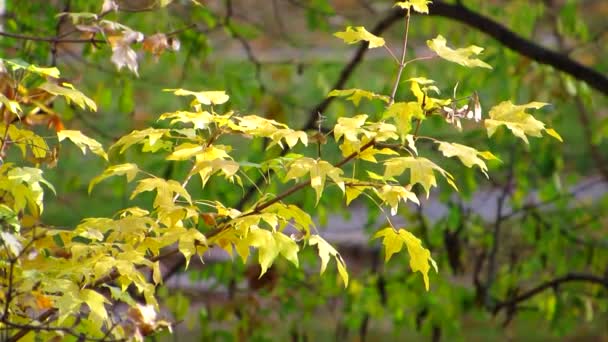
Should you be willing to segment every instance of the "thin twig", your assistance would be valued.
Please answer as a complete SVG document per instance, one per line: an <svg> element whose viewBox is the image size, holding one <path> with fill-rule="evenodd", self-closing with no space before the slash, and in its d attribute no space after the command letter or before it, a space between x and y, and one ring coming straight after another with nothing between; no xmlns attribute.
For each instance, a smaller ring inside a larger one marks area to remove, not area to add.
<svg viewBox="0 0 608 342"><path fill-rule="evenodd" d="M395 99L396 94L405 65L405 61L407 49L409 31L410 15L410 11L409 8L406 12L405 21L405 31L404 35L402 52L401 61L398 70L396 80L393 87L390 97L389 105L393 104Z"/></svg>

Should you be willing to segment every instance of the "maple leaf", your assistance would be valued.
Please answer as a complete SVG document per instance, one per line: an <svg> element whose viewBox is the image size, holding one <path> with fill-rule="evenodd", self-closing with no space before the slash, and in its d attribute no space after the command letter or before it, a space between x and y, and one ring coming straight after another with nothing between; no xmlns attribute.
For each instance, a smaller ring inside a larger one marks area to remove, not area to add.
<svg viewBox="0 0 608 342"><path fill-rule="evenodd" d="M297 254L299 250L297 243L291 238L280 232L273 232L273 236L278 250L280 254L297 267L298 267L299 263Z"/></svg>
<svg viewBox="0 0 608 342"><path fill-rule="evenodd" d="M285 178L288 180L300 178L306 174L310 173L311 181L311 185L316 193L316 202L319 202L325 183L326 177L330 177L344 193L345 187L344 182L341 176L343 172L341 169L335 167L326 161L320 160L319 161L305 157L297 160L290 164L288 173Z"/></svg>
<svg viewBox="0 0 608 342"><path fill-rule="evenodd" d="M410 88L413 94L416 96L418 104L421 106L424 104L424 110L431 110L437 107L449 105L451 103L451 99L440 99L434 98L428 95L428 91L434 91L438 92L435 86L431 86L427 85L426 81L435 82L424 78L419 77L407 80L412 83ZM424 85L421 89L420 85Z"/></svg>
<svg viewBox="0 0 608 342"><path fill-rule="evenodd" d="M412 119L416 118L420 120L426 119L421 106L416 102L395 102L388 107L385 112L383 117L388 118L393 118L397 126L397 130L401 138L402 142L404 142L408 134L411 130L412 126Z"/></svg>
<svg viewBox="0 0 608 342"><path fill-rule="evenodd" d="M95 185L109 177L121 175L126 175L127 179L127 182L131 182L135 177L139 171L138 165L131 163L126 163L124 164L114 165L109 167L101 174L92 179L89 185L88 192L90 193Z"/></svg>
<svg viewBox="0 0 608 342"><path fill-rule="evenodd" d="M94 111L97 111L97 107L95 102L91 99L86 96L81 92L75 89L73 85L69 83L65 82L60 85L50 82L46 82L39 86L40 89L44 90L49 93L54 95L63 96L67 100L68 104L72 102L77 105L83 109L89 108Z"/></svg>
<svg viewBox="0 0 608 342"><path fill-rule="evenodd" d="M389 97L384 95L375 94L375 93L363 90L356 88L352 89L348 89L342 90L336 89L331 91L327 96L330 97L347 97L347 101L348 100L352 101L355 106L358 106L362 98L373 99L378 99L386 103L390 102L389 101Z"/></svg>
<svg viewBox="0 0 608 342"><path fill-rule="evenodd" d="M398 203L402 200L404 201L409 200L419 205L421 204L418 199L414 193L408 190L402 186L396 186L387 184L378 189L373 189L377 192L378 197L388 204L391 208L391 214L396 215L398 207Z"/></svg>
<svg viewBox="0 0 608 342"><path fill-rule="evenodd" d="M89 307L90 311L91 321L96 322L95 325L100 328L102 324L108 317L104 304L109 304L110 302L101 294L95 291L88 289L82 289L79 294L80 300L85 303Z"/></svg>
<svg viewBox="0 0 608 342"><path fill-rule="evenodd" d="M31 64L19 59L8 59L0 58L1 61L12 70L25 70L31 73L33 73L43 77L59 78L60 72L58 68L54 67L41 67Z"/></svg>
<svg viewBox="0 0 608 342"><path fill-rule="evenodd" d="M432 2L433 1L423 0L412 0L408 1L402 1L398 2L393 6L396 6L409 11L410 7L414 9L417 12L421 13L428 14L429 12L428 4Z"/></svg>
<svg viewBox="0 0 608 342"><path fill-rule="evenodd" d="M489 113L489 118L483 121L488 133L488 137L491 137L499 126L504 125L516 136L528 143L527 135L535 137L541 137L543 129L548 134L560 141L564 141L561 137L555 130L545 128L545 124L526 112L526 109L539 109L549 104L538 102L532 102L522 105L515 105L509 101L504 101L492 108Z"/></svg>
<svg viewBox="0 0 608 342"><path fill-rule="evenodd" d="M337 32L333 35L341 39L348 44L353 44L357 43L361 41L365 41L369 43L369 48L374 48L384 46L385 42L383 38L376 36L369 32L362 26L354 27L348 26L344 32Z"/></svg>
<svg viewBox="0 0 608 342"><path fill-rule="evenodd" d="M19 115L23 112L21 108L19 103L17 101L9 100L4 94L0 93L0 107L1 109L3 105L6 108L11 112L17 115Z"/></svg>
<svg viewBox="0 0 608 342"><path fill-rule="evenodd" d="M480 54L484 49L480 47L473 45L466 48L452 49L446 46L446 40L443 36L439 35L435 38L426 42L429 48L437 53L437 55L444 59L461 65L467 67L480 67L492 69L490 65L478 59L472 58L470 57L472 56Z"/></svg>
<svg viewBox="0 0 608 342"><path fill-rule="evenodd" d="M175 95L180 96L194 96L195 98L194 104L213 105L217 105L225 103L229 100L229 95L227 95L225 91L202 91L198 92L182 89L163 89L163 91L171 92Z"/></svg>
<svg viewBox="0 0 608 342"><path fill-rule="evenodd" d="M375 155L379 154L384 155L399 155L399 153L389 148L376 149L372 147L365 150L361 152L361 147L368 143L367 138L362 141L355 141L353 142L346 140L341 144L339 146L343 156L346 157L356 152L358 153L356 157L358 159L364 160L375 163L377 162Z"/></svg>
<svg viewBox="0 0 608 342"><path fill-rule="evenodd" d="M383 238L382 244L385 246L385 262L388 262L393 254L400 252L405 244L410 258L410 266L414 272L420 272L423 276L426 290L429 291L429 282L428 273L432 264L437 273L438 269L435 261L431 258L430 251L422 246L421 240L405 229L399 229L397 232L392 226L379 230L372 239Z"/></svg>
<svg viewBox="0 0 608 342"><path fill-rule="evenodd" d="M150 148L152 152L162 148L170 148L173 144L169 141L164 141L160 139L171 131L168 129L162 129L148 128L144 130L135 130L128 134L123 136L115 143L110 148L110 150L122 146L119 153L124 153L127 149L133 145L141 143Z"/></svg>
<svg viewBox="0 0 608 342"><path fill-rule="evenodd" d="M138 71L137 54L131 47L132 44L143 41L144 35L140 32L129 30L124 31L120 36L116 37L112 36L107 39L112 47L112 54L111 61L116 65L119 71L125 66L138 76Z"/></svg>
<svg viewBox="0 0 608 342"><path fill-rule="evenodd" d="M172 119L170 123L172 125L178 122L187 123L191 123L195 129L203 129L207 128L209 124L215 121L214 115L206 111L191 112L185 111L176 111L178 112L166 113L162 114L158 119L161 120Z"/></svg>
<svg viewBox="0 0 608 342"><path fill-rule="evenodd" d="M465 166L470 168L475 165L479 166L479 167L486 177L488 177L487 171L488 171L486 164L480 157L481 157L487 160L493 159L494 160L501 160L495 156L495 155L488 151L481 152L471 147L456 143L438 142L436 143L439 144L438 150L442 152L445 157L458 157Z"/></svg>
<svg viewBox="0 0 608 342"><path fill-rule="evenodd" d="M428 198L430 192L430 188L437 185L434 171L438 171L446 180L449 184L457 190L456 186L453 181L453 176L449 173L428 159L421 157L402 157L398 158L392 158L384 162L385 168L384 177L386 178L401 175L406 169L410 169L410 184L421 184L425 190Z"/></svg>
<svg viewBox="0 0 608 342"><path fill-rule="evenodd" d="M153 35L145 37L143 41L143 49L151 53L156 57L160 56L165 50L169 49L175 51L179 50L180 45L179 40L172 37L168 37L162 33L158 33Z"/></svg>
<svg viewBox="0 0 608 342"><path fill-rule="evenodd" d="M358 141L357 135L363 131L361 128L364 124L368 117L366 114L363 114L352 117L344 117L338 118L337 123L334 128L334 136L336 141L338 141L344 136L345 139L351 141Z"/></svg>
<svg viewBox="0 0 608 342"><path fill-rule="evenodd" d="M86 154L87 147L92 152L100 156L106 160L108 160L108 157L101 144L97 141L91 138L86 136L81 132L77 130L62 130L57 133L57 137L60 142L67 138L75 144L82 150L83 154Z"/></svg>
<svg viewBox="0 0 608 342"><path fill-rule="evenodd" d="M147 178L140 181L132 193L131 198L132 199L139 194L143 192L157 190L157 195L154 201L153 205L156 209L162 205L169 206L173 205L173 198L174 194L178 194L185 199L191 204L192 201L189 193L183 188L181 184L174 180L167 180L159 178Z"/></svg>
<svg viewBox="0 0 608 342"><path fill-rule="evenodd" d="M271 232L267 230L252 226L246 236L241 243L243 248L248 248L251 246L258 248L258 261L261 267L260 278L263 276L279 254L280 250L277 245L277 242Z"/></svg>
<svg viewBox="0 0 608 342"><path fill-rule="evenodd" d="M339 273L344 283L344 286L347 287L349 278L347 272L345 263L338 251L319 235L311 235L308 242L311 246L316 245L318 249L318 253L321 260L321 265L320 274L323 274L327 267L330 257L334 257L337 267Z"/></svg>

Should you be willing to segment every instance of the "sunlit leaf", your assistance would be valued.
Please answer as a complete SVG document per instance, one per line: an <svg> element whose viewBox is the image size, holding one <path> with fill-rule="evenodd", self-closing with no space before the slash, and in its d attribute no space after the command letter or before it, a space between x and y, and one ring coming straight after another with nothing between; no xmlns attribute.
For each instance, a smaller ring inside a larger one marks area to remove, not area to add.
<svg viewBox="0 0 608 342"><path fill-rule="evenodd" d="M408 1L401 1L397 2L394 6L396 6L409 10L411 6L416 12L428 14L429 12L428 4L432 2L433 1L423 0L412 0Z"/></svg>
<svg viewBox="0 0 608 342"><path fill-rule="evenodd" d="M396 215L398 207L400 201L406 202L407 199L419 205L419 201L415 194L402 186L398 186L386 184L379 189L375 189L378 196L382 200L391 207L391 214Z"/></svg>
<svg viewBox="0 0 608 342"><path fill-rule="evenodd" d="M418 271L422 274L426 290L429 291L429 280L428 275L431 265L438 271L436 263L431 257L430 251L422 246L421 240L417 238L411 233L404 229L400 229L397 231L392 227L387 227L379 231L374 235L373 239L383 238L382 243L385 247L385 261L388 262L392 255L401 251L405 243L410 259L410 266L414 272Z"/></svg>
<svg viewBox="0 0 608 342"><path fill-rule="evenodd" d="M127 179L127 182L131 182L135 177L139 171L138 165L131 163L126 163L124 164L114 165L109 167L101 174L92 179L89 185L88 192L90 193L94 186L98 183L110 177L115 176L126 175Z"/></svg>
<svg viewBox="0 0 608 342"><path fill-rule="evenodd" d="M434 171L438 172L445 178L448 183L457 190L456 186L453 181L453 176L449 173L428 159L420 157L401 157L399 158L392 158L384 162L385 170L384 177L392 177L400 175L407 170L410 170L410 181L411 185L418 184L422 185L426 192L428 198L430 192L430 188L437 185Z"/></svg>
<svg viewBox="0 0 608 342"><path fill-rule="evenodd" d="M435 38L427 41L427 45L442 58L455 63L468 67L481 67L491 69L493 68L488 64L479 59L470 57L480 54L484 49L480 47L473 45L466 48L452 49L446 46L446 40L443 36L439 35Z"/></svg>
<svg viewBox="0 0 608 342"><path fill-rule="evenodd" d="M172 92L174 94L178 96L194 96L196 100L196 103L206 105L217 105L225 103L229 100L229 96L227 95L225 91L204 91L196 92L188 90L182 89L164 89L164 91Z"/></svg>
<svg viewBox="0 0 608 342"><path fill-rule="evenodd" d="M308 241L309 245L316 245L318 249L318 253L321 260L321 268L320 273L323 274L327 267L330 257L334 257L336 262L338 271L344 283L344 287L348 286L349 277L346 269L346 265L344 261L341 256L334 247L329 244L328 242L318 235L311 235Z"/></svg>
<svg viewBox="0 0 608 342"><path fill-rule="evenodd" d="M87 147L91 152L100 156L106 160L108 160L108 157L101 144L97 141L91 138L86 136L79 131L75 130L63 130L56 133L60 142L67 138L71 141L82 150L83 154L86 154Z"/></svg>
<svg viewBox="0 0 608 342"><path fill-rule="evenodd" d="M282 233L278 232L274 232L273 235L275 240L276 246L280 254L297 267L299 266L298 258L297 253L298 255L299 248L297 244L294 240Z"/></svg>
<svg viewBox="0 0 608 342"><path fill-rule="evenodd" d="M103 304L110 303L103 295L95 291L88 289L81 289L80 292L80 299L89 307L90 311L90 315L92 316L92 320L97 322L97 323L100 328L102 324L108 317L107 312Z"/></svg>
<svg viewBox="0 0 608 342"><path fill-rule="evenodd" d="M354 27L348 26L344 32L337 32L333 35L341 39L348 44L353 44L357 43L361 41L365 41L369 43L369 48L374 48L384 46L385 42L383 38L376 36L369 32L362 26Z"/></svg>
<svg viewBox="0 0 608 342"><path fill-rule="evenodd" d="M426 118L421 107L417 102L397 102L390 105L386 110L384 114L384 118L392 118L395 122L397 126L399 136L401 137L402 142L404 142L408 134L412 128L412 119L417 119L422 120Z"/></svg>
<svg viewBox="0 0 608 342"><path fill-rule="evenodd" d="M171 206L173 203L173 198L176 194L187 200L190 204L192 202L190 194L184 189L180 183L174 180L167 180L159 178L147 178L138 182L137 186L132 193L131 198L133 198L143 192L152 191L156 191L157 195L154 201L154 207L157 208L161 206Z"/></svg>
<svg viewBox="0 0 608 342"><path fill-rule="evenodd" d="M345 90L337 89L333 90L326 96L331 97L335 96L340 97L347 97L347 99L353 102L355 106L358 106L362 98L370 99L378 99L386 103L390 102L388 96L376 94L372 92L367 91L360 89L355 88L353 89L343 89Z"/></svg>
<svg viewBox="0 0 608 342"><path fill-rule="evenodd" d="M480 152L471 147L456 143L438 142L439 146L438 149L447 157L458 157L465 166L470 168L475 165L479 166L479 167L486 177L488 177L487 173L488 169L485 163L481 158L488 160L500 160L489 151Z"/></svg>
<svg viewBox="0 0 608 342"><path fill-rule="evenodd" d="M94 111L97 111L97 107L95 102L76 89L70 84L65 82L60 85L54 83L46 82L39 86L39 88L44 90L51 94L61 96L65 98L68 103L72 102L77 105L83 109L89 108Z"/></svg>
<svg viewBox="0 0 608 342"><path fill-rule="evenodd" d="M554 130L545 128L545 124L526 112L527 109L538 109L548 105L547 103L533 102L523 105L515 105L508 101L504 101L492 108L489 113L489 118L484 121L489 137L493 135L498 127L502 125L506 126L513 134L523 140L528 144L527 136L540 137L542 136L541 132L543 131L561 141L561 137Z"/></svg>
<svg viewBox="0 0 608 342"><path fill-rule="evenodd" d="M160 129L148 128L143 130L135 130L128 134L123 136L115 143L110 147L110 150L122 146L119 153L124 153L128 148L135 144L143 144L152 147L156 147L159 149L166 149L171 147L172 143L169 141L165 141L161 139L164 135L169 134L170 130L168 129Z"/></svg>
<svg viewBox="0 0 608 342"><path fill-rule="evenodd" d="M341 176L343 172L342 170L333 166L328 162L321 160L316 160L309 158L301 158L290 164L288 173L285 178L288 180L300 178L307 174L310 174L311 186L315 190L317 203L320 199L325 183L326 177L329 177L343 191L345 191L345 187L344 182Z"/></svg>
<svg viewBox="0 0 608 342"><path fill-rule="evenodd" d="M9 100L4 94L0 93L0 106L1 109L3 105L5 107L13 114L19 115L23 112L20 105L17 101Z"/></svg>
<svg viewBox="0 0 608 342"><path fill-rule="evenodd" d="M338 118L337 123L334 128L334 136L336 141L338 141L344 136L345 139L352 141L358 141L358 134L363 132L361 128L369 116L362 114L351 117L344 117Z"/></svg>

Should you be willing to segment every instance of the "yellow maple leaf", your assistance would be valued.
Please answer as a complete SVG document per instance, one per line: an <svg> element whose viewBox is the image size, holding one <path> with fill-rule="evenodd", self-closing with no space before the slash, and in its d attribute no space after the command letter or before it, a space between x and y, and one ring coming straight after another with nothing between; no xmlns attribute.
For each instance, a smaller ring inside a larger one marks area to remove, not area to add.
<svg viewBox="0 0 608 342"><path fill-rule="evenodd" d="M488 169L484 161L479 157L481 157L487 160L501 160L490 152L486 151L481 152L471 147L456 143L438 142L439 146L438 149L447 157L458 157L465 166L470 168L475 165L479 166L479 167L486 177L488 177L487 173Z"/></svg>
<svg viewBox="0 0 608 342"><path fill-rule="evenodd" d="M348 44L353 44L357 43L361 41L365 41L369 43L369 48L374 48L384 46L385 42L383 38L376 36L369 32L362 26L354 27L348 26L344 32L337 32L333 35L341 39Z"/></svg>
<svg viewBox="0 0 608 342"><path fill-rule="evenodd" d="M439 57L466 67L480 67L492 69L490 65L478 59L470 57L480 54L484 49L478 46L472 45L466 48L452 49L446 45L446 40L443 36L439 35L435 38L427 41L427 44L430 49L436 52Z"/></svg>
<svg viewBox="0 0 608 342"><path fill-rule="evenodd" d="M438 172L445 178L448 183L457 190L457 188L453 181L453 176L449 173L428 159L421 157L402 157L398 158L392 158L384 162L385 168L384 177L386 178L400 175L406 170L410 170L410 184L421 184L427 193L427 199L430 193L430 188L437 185L434 171Z"/></svg>
<svg viewBox="0 0 608 342"><path fill-rule="evenodd" d="M428 4L432 2L433 1L423 0L411 0L409 1L402 1L395 3L394 7L400 7L403 9L410 10L408 9L412 8L417 12L421 13L428 14L429 12Z"/></svg>
<svg viewBox="0 0 608 342"><path fill-rule="evenodd" d="M528 143L527 135L535 137L541 137L543 129L548 134L560 141L564 141L561 137L555 130L545 128L545 124L526 112L527 109L539 109L549 104L538 102L532 102L522 105L515 105L510 101L504 101L492 108L489 113L489 118L484 121L489 137L493 135L499 126L504 125L516 136Z"/></svg>
<svg viewBox="0 0 608 342"><path fill-rule="evenodd" d="M392 227L387 227L379 231L374 235L373 239L383 238L382 243L385 247L385 262L388 262L392 255L401 251L404 245L406 246L410 259L410 266L414 272L420 272L423 276L426 290L429 291L429 282L428 273L432 264L437 273L438 270L436 262L431 258L430 251L422 246L421 240L408 231L402 228L397 230Z"/></svg>

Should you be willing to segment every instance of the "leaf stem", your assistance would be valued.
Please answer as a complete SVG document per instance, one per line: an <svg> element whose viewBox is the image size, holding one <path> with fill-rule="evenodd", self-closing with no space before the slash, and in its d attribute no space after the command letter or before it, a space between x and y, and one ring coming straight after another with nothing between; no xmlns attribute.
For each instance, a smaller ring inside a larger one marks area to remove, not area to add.
<svg viewBox="0 0 608 342"><path fill-rule="evenodd" d="M403 48L401 58L401 62L400 62L395 83L394 83L390 98L389 105L393 104L403 71L406 65L405 61L407 48L409 31L410 15L410 10L408 9L406 13L405 22L405 32L403 42Z"/></svg>

